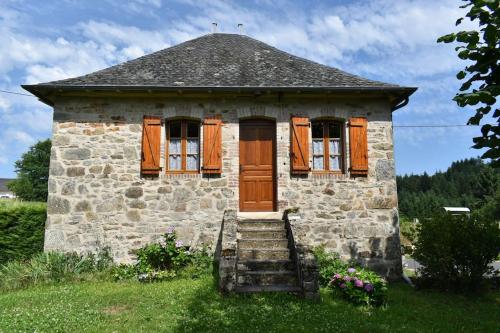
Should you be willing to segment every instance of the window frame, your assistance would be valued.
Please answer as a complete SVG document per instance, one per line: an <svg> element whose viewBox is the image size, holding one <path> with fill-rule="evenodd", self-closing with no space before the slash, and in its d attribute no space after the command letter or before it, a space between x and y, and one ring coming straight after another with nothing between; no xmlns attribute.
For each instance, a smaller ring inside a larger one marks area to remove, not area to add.
<svg viewBox="0 0 500 333"><path fill-rule="evenodd" d="M316 174L345 174L345 165L346 167L345 158L346 145L345 138L345 121L338 119L315 119L311 121L311 150L312 172ZM329 132L329 124L340 125L340 145L339 149L340 153L334 156L339 156L339 162L340 166L339 170L330 170L330 152L329 139L330 141ZM323 152L323 169L314 169L314 156L320 156L314 153L313 145L314 145L313 127L315 123L322 123L323 138L322 136Z"/></svg>
<svg viewBox="0 0 500 333"><path fill-rule="evenodd" d="M165 121L165 130L166 134L165 151L165 174L200 174L201 156L201 122L197 120L191 119L169 119ZM181 150L180 154L181 160L181 169L170 170L169 165L170 156L169 152L170 138L170 128L171 124L177 122L181 124ZM198 152L197 150L198 161L197 170L187 170L187 156L192 154L187 154L188 126L190 124L195 124L198 128Z"/></svg>

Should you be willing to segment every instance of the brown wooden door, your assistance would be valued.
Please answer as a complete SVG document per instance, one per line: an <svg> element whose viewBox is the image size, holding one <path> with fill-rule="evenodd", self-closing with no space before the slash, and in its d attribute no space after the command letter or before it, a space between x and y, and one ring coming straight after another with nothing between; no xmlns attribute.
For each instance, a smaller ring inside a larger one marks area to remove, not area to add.
<svg viewBox="0 0 500 333"><path fill-rule="evenodd" d="M248 120L240 122L240 183L240 211L274 211L276 207L276 189L275 164L276 152L275 154L276 127L275 122L262 120Z"/></svg>

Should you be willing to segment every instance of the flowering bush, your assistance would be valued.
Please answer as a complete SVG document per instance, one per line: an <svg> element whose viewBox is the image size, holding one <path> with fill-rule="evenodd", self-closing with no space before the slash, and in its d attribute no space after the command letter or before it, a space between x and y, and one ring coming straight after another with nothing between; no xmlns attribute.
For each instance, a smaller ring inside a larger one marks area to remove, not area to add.
<svg viewBox="0 0 500 333"><path fill-rule="evenodd" d="M341 295L350 301L357 304L374 305L381 305L386 302L387 294L387 288L385 280L373 272L362 268L350 267L346 269L340 269L331 277L329 286L335 294Z"/></svg>
<svg viewBox="0 0 500 333"><path fill-rule="evenodd" d="M121 265L114 268L113 276L116 280L123 280L135 277L142 282L149 282L169 280L180 275L185 277L196 278L208 272L212 265L212 257L206 247L200 250L190 250L189 246L185 246L183 241L178 239L174 228L169 226L161 242L147 245L137 251L137 256L138 262L134 265Z"/></svg>
<svg viewBox="0 0 500 333"><path fill-rule="evenodd" d="M321 246L314 249L314 253L319 267L319 282L321 286L331 288L335 294L345 297L350 301L357 304L376 305L380 305L386 303L387 292L387 288L385 280L373 272L360 267L356 267L356 264L349 265L341 260L338 254L325 251L324 247Z"/></svg>
<svg viewBox="0 0 500 333"><path fill-rule="evenodd" d="M163 241L147 245L137 251L138 262L138 271L141 273L148 273L154 271L176 270L184 266L186 266L189 261L189 247L183 245L182 240L178 240L174 228L170 227L165 234Z"/></svg>

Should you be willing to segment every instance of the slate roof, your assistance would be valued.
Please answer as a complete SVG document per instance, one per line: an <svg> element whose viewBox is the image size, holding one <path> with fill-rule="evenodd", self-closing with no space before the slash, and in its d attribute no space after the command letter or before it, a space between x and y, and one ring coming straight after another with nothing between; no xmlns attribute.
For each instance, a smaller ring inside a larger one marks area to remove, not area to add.
<svg viewBox="0 0 500 333"><path fill-rule="evenodd" d="M233 34L214 33L206 35L112 67L79 77L33 85L22 85L25 89L37 95L42 91L47 91L51 89L74 90L90 88L100 90L115 88L172 89L199 88L224 88L228 89L245 88L258 88L295 89L300 88L346 90L352 89L371 90L387 90L403 92L409 96L416 89L370 80L284 52L248 36Z"/></svg>

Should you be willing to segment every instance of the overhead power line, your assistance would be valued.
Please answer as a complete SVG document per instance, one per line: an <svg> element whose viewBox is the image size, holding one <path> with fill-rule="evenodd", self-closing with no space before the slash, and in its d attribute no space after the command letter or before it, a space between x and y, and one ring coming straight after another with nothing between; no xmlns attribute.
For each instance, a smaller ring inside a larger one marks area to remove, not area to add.
<svg viewBox="0 0 500 333"><path fill-rule="evenodd" d="M0 90L0 92L5 93L19 95L32 97L36 97L30 94L27 94L23 93L15 92L4 90Z"/></svg>
<svg viewBox="0 0 500 333"><path fill-rule="evenodd" d="M455 127L479 126L485 125L487 124L474 125L460 124L434 124L430 125L394 125L393 128L436 128ZM36 96L29 94L22 93L4 90L0 90L0 92L5 93L19 95L23 96L36 97ZM497 126L493 124L489 125L495 126Z"/></svg>

